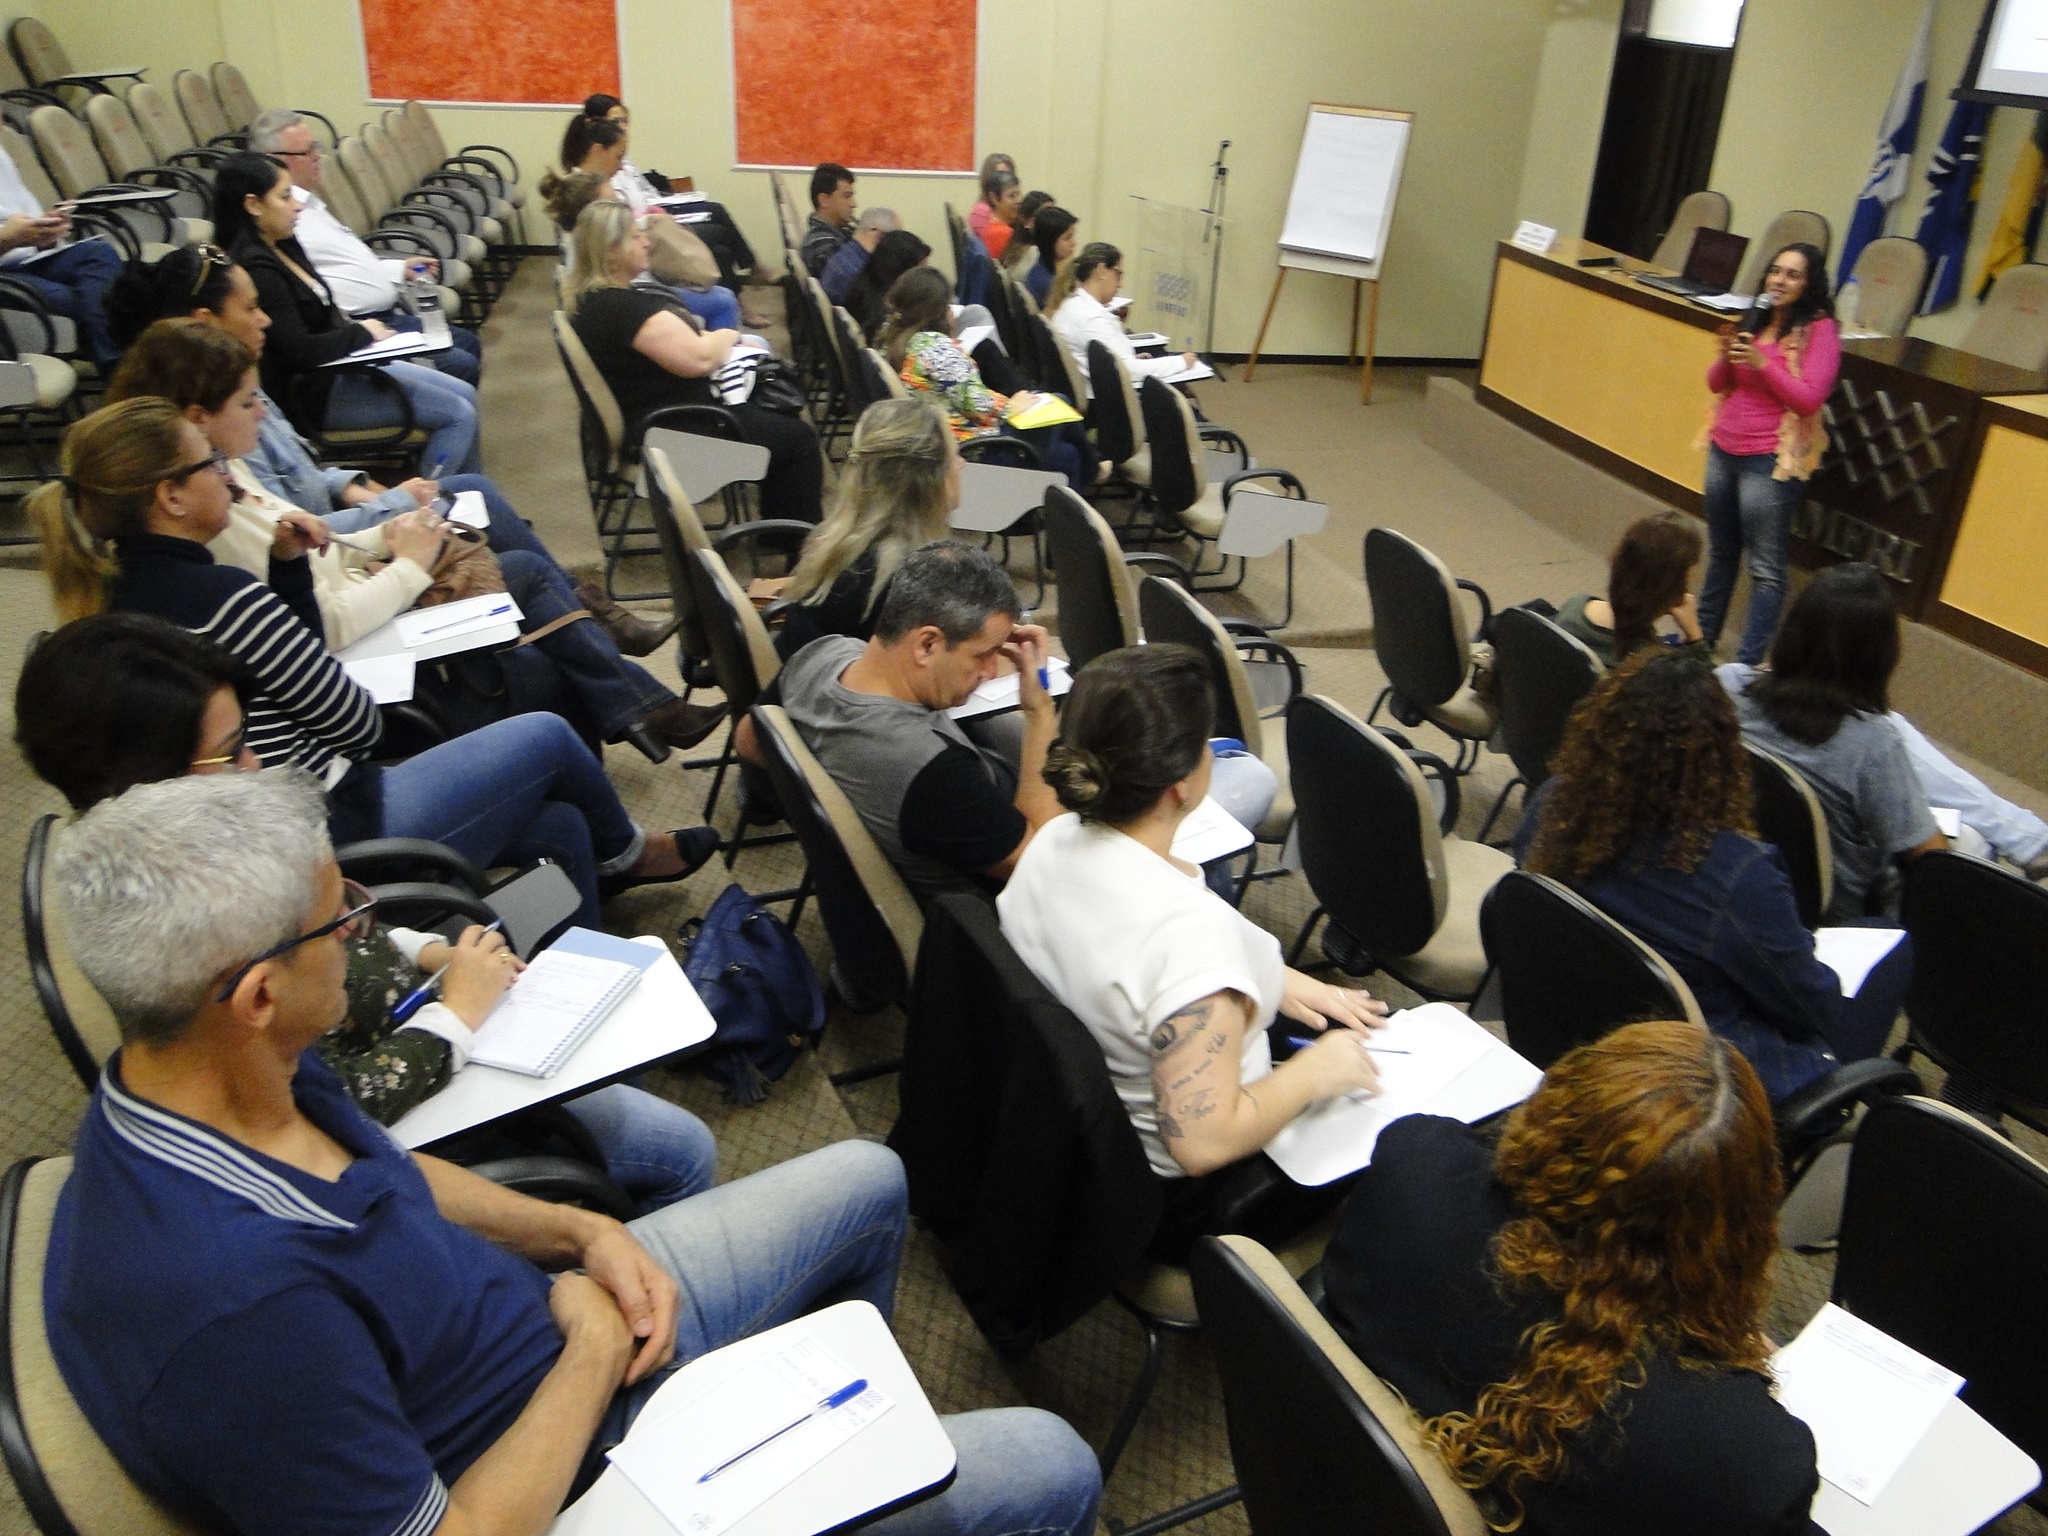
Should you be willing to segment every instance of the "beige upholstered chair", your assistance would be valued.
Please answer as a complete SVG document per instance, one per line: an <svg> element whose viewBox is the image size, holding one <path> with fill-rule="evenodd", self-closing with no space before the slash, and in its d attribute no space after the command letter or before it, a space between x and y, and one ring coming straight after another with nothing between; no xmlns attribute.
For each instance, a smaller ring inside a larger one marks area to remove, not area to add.
<svg viewBox="0 0 2048 1536"><path fill-rule="evenodd" d="M874 348L862 348L864 357L873 371L873 376L886 390L890 398L907 399L910 392L897 370L891 367L886 357Z"/></svg>
<svg viewBox="0 0 2048 1536"><path fill-rule="evenodd" d="M263 110L239 68L226 60L213 63L209 72L216 99L231 129L244 130Z"/></svg>
<svg viewBox="0 0 2048 1536"><path fill-rule="evenodd" d="M37 151L64 198L76 198L115 181L84 123L63 108L45 105L31 113L29 121ZM133 233L145 261L158 261L178 244L191 243L210 236L211 224L202 219L188 218L175 209L173 201L109 210Z"/></svg>
<svg viewBox="0 0 2048 1536"><path fill-rule="evenodd" d="M1905 335L1918 306L1927 271L1927 252L1915 239L1891 235L1871 241L1860 253L1850 280L1854 311L1840 316L1845 327L1897 337Z"/></svg>
<svg viewBox="0 0 2048 1536"><path fill-rule="evenodd" d="M1997 277L1974 322L1959 345L1961 350L2030 370L2048 369L2048 264L2026 263L2006 269Z"/></svg>
<svg viewBox="0 0 2048 1536"><path fill-rule="evenodd" d="M428 108L416 100L407 100L402 110L430 149L437 164L446 164L460 157L460 168L478 175L495 188L496 194L518 209L525 205L525 192L518 182L518 167L509 152L493 145L473 144L464 146L458 151L449 148Z"/></svg>
<svg viewBox="0 0 2048 1536"><path fill-rule="evenodd" d="M180 108L195 139L202 145L211 145L214 141L239 131L227 118L212 84L204 75L192 70L179 70L173 78L172 87Z"/></svg>
<svg viewBox="0 0 2048 1536"><path fill-rule="evenodd" d="M147 81L137 81L128 88L125 101L154 157L160 163L172 162L173 157L199 148L187 124L164 93Z"/></svg>
<svg viewBox="0 0 2048 1536"><path fill-rule="evenodd" d="M1761 286L1765 270L1772 256L1787 244L1806 243L1817 247L1825 261L1831 248L1831 228L1825 216L1805 210L1791 210L1780 214L1748 249L1740 276L1731 291L1746 295L1756 293Z"/></svg>
<svg viewBox="0 0 2048 1536"><path fill-rule="evenodd" d="M1689 255L1695 234L1701 227L1723 232L1728 229L1732 214L1729 199L1723 194L1709 189L1691 192L1681 201L1672 221L1651 259L1654 265L1674 271L1682 270Z"/></svg>
<svg viewBox="0 0 2048 1536"><path fill-rule="evenodd" d="M24 861L22 920L32 981L56 1039L83 1083L89 1087L97 1081L99 1068L120 1044L118 1025L110 1007L76 964L63 913L49 901L47 874L50 851L63 834L63 823L55 814L42 817L31 831Z"/></svg>
<svg viewBox="0 0 2048 1536"><path fill-rule="evenodd" d="M72 64L65 49L47 25L33 17L23 17L10 24L7 37L13 53L32 84L39 86L51 79L72 73Z"/></svg>

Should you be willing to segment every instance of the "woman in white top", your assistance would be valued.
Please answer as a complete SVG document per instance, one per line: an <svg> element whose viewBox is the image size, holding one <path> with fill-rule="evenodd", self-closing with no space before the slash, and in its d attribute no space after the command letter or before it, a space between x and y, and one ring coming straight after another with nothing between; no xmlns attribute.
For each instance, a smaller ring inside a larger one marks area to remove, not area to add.
<svg viewBox="0 0 2048 1536"><path fill-rule="evenodd" d="M1084 379L1088 377L1088 345L1100 340L1112 353L1121 358L1134 381L1194 366L1199 360L1193 352L1154 358L1140 358L1129 340L1122 322L1106 306L1118 295L1123 275L1121 251L1106 242L1091 242L1057 276L1045 307L1056 335L1075 360Z"/></svg>
<svg viewBox="0 0 2048 1536"><path fill-rule="evenodd" d="M1335 1206L1344 1186L1293 1186L1261 1150L1310 1104L1378 1084L1364 1036L1387 1011L1362 991L1333 987L1285 966L1279 942L1208 889L1198 868L1172 855L1174 832L1208 792L1214 697L1206 663L1189 647L1157 644L1106 653L1078 674L1043 773L1068 813L1051 820L1029 841L997 903L1004 933L1026 965L1094 1034L1167 1201L1152 1251L1160 1260L1179 1260L1197 1235L1222 1229L1280 1242ZM1320 1037L1275 1069L1265 1029L1281 1014Z"/></svg>

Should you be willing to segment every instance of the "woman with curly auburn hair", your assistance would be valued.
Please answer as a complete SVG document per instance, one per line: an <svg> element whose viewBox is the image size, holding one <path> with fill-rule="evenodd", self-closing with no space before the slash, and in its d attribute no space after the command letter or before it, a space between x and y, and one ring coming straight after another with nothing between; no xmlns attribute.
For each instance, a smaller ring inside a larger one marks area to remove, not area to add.
<svg viewBox="0 0 2048 1536"><path fill-rule="evenodd" d="M1709 1026L1744 1052L1773 1099L1785 1097L1841 1062L1878 1055L1897 1016L1911 972L1910 941L1905 939L1869 973L1855 998L1841 996L1837 975L1815 956L1812 935L1801 925L1792 886L1777 849L1758 840L1751 817L1748 765L1734 706L1702 658L1658 647L1637 652L1596 684L1574 711L1553 765L1553 776L1534 797L1517 834L1517 856L1526 868L1567 884L1661 953L1692 989Z"/></svg>
<svg viewBox="0 0 2048 1536"><path fill-rule="evenodd" d="M1550 1536L1656 1531L1666 1536L1807 1536L1818 1475L1811 1432L1772 1400L1763 1322L1782 1186L1771 1109L1754 1071L1726 1042L1688 1022L1630 1024L1560 1058L1531 1098L1512 1113L1495 1151L1462 1122L1423 1115L1389 1125L1342 1211L1323 1265L1331 1320L1365 1362L1405 1396L1457 1483L1473 1491L1492 1529Z"/></svg>

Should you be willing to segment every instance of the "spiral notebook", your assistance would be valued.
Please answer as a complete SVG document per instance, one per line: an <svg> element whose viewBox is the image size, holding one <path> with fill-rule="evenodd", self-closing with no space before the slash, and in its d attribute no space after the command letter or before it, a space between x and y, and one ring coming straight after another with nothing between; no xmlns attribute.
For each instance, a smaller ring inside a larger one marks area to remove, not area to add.
<svg viewBox="0 0 2048 1536"><path fill-rule="evenodd" d="M552 1077L638 984L642 974L659 956L653 948L579 927L569 929L553 946L536 956L477 1030L470 1061L536 1077Z"/></svg>

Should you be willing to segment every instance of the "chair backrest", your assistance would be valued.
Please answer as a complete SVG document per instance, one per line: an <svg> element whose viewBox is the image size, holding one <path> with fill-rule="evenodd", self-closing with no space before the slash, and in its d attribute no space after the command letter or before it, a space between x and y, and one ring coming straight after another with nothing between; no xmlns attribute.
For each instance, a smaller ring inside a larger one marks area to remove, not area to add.
<svg viewBox="0 0 2048 1536"><path fill-rule="evenodd" d="M1216 712L1211 735L1240 739L1256 757L1263 753L1262 725L1250 681L1234 643L1215 616L1181 585L1157 576L1145 576L1139 584L1138 603L1142 628L1147 644L1176 643L1192 647L1208 662L1216 698Z"/></svg>
<svg viewBox="0 0 2048 1536"><path fill-rule="evenodd" d="M385 185L397 199L413 188L414 178L403 154L381 121L369 121L362 125L359 136L363 147L374 164Z"/></svg>
<svg viewBox="0 0 2048 1536"><path fill-rule="evenodd" d="M0 91L37 89L23 70L18 60L10 49L0 48ZM50 93L40 92L45 95Z"/></svg>
<svg viewBox="0 0 2048 1536"><path fill-rule="evenodd" d="M804 215L800 214L796 203L786 184L781 172L772 170L768 174L780 232L787 252L793 254L800 248L804 224Z"/></svg>
<svg viewBox="0 0 2048 1536"><path fill-rule="evenodd" d="M87 1421L59 1370L49 1341L44 1300L46 1260L55 1208L73 1165L70 1157L24 1160L11 1167L0 1184L0 1307L4 1307L8 1355L0 1372L0 1445L17 1490L39 1530L71 1536L196 1536L198 1531L141 1491Z"/></svg>
<svg viewBox="0 0 2048 1536"><path fill-rule="evenodd" d="M1763 235L1749 247L1740 276L1731 291L1741 294L1754 294L1761 287L1765 271L1772 257L1785 246L1794 243L1806 243L1817 247L1825 264L1831 247L1831 225L1823 215L1805 210L1789 210L1777 216L1766 229Z"/></svg>
<svg viewBox="0 0 2048 1536"><path fill-rule="evenodd" d="M1497 614L1493 630L1495 688L1505 746L1519 776L1531 787L1542 784L1573 708L1604 672L1603 664L1589 648L1548 619L1517 606Z"/></svg>
<svg viewBox="0 0 2048 1536"><path fill-rule="evenodd" d="M449 151L431 111L417 99L408 99L403 106L403 111L431 155L434 164L439 165L449 159Z"/></svg>
<svg viewBox="0 0 2048 1536"><path fill-rule="evenodd" d="M84 123L63 108L47 106L36 109L29 118L36 146L53 180L66 197L75 197L113 180Z"/></svg>
<svg viewBox="0 0 2048 1536"><path fill-rule="evenodd" d="M1701 228L1723 231L1728 229L1732 214L1729 200L1724 194L1710 190L1699 190L1686 195L1675 212L1671 223L1651 258L1652 264L1674 271L1682 270L1689 256L1696 232Z"/></svg>
<svg viewBox="0 0 2048 1536"><path fill-rule="evenodd" d="M609 386L575 332L569 317L564 311L557 310L552 313L553 334L559 351L579 398L579 402L601 434L612 467L616 467L624 442L624 417Z"/></svg>
<svg viewBox="0 0 2048 1536"><path fill-rule="evenodd" d="M323 176L319 192L320 197L337 219L357 234L367 234L376 227L376 221L369 215L351 178L337 165L332 174Z"/></svg>
<svg viewBox="0 0 2048 1536"><path fill-rule="evenodd" d="M209 73L215 96L232 130L245 129L263 110L239 68L229 61L217 61L211 67Z"/></svg>
<svg viewBox="0 0 2048 1536"><path fill-rule="evenodd" d="M1832 1298L1849 1311L1967 1378L1960 1397L2039 1464L2048 1464L2048 1401L2039 1388L2048 1366L2048 1331L2040 1324L2040 1278L2048 1261L2048 1168L1972 1118L1926 1098L1907 1095L1873 1102L1858 1131L1850 1161Z"/></svg>
<svg viewBox="0 0 2048 1536"><path fill-rule="evenodd" d="M158 163L140 127L125 102L114 96L102 93L91 96L85 104L85 113L103 160L116 178L128 178L138 171Z"/></svg>
<svg viewBox="0 0 2048 1536"><path fill-rule="evenodd" d="M197 147L188 126L159 89L146 81L136 81L129 86L125 100L158 162L167 162L175 153Z"/></svg>
<svg viewBox="0 0 2048 1536"><path fill-rule="evenodd" d="M1486 1536L1484 1516L1421 1437L1417 1415L1343 1341L1276 1257L1249 1237L1229 1236L1199 1239L1189 1263L1195 1292L1223 1389L1232 1459L1251 1527L1262 1536Z"/></svg>
<svg viewBox="0 0 2048 1536"><path fill-rule="evenodd" d="M1288 770L1297 810L1296 830L1302 870L1316 898L1334 920L1372 952L1398 957L1416 953L1430 943L1448 908L1449 884L1435 808L1426 782L1413 762L1387 738L1326 697L1304 693L1290 703L1287 715Z"/></svg>
<svg viewBox="0 0 2048 1536"><path fill-rule="evenodd" d="M1891 336L1904 336L1917 309L1927 273L1927 253L1917 240L1902 236L1886 236L1870 241L1861 251L1850 280L1855 285L1856 311L1850 318L1858 328Z"/></svg>
<svg viewBox="0 0 2048 1536"><path fill-rule="evenodd" d="M2030 370L2048 369L2048 264L2028 262L2001 271L1958 347L1964 351Z"/></svg>
<svg viewBox="0 0 2048 1536"><path fill-rule="evenodd" d="M910 391L896 370L891 368L885 355L871 347L861 348L861 360L868 373L870 386L883 392L880 398L909 399Z"/></svg>
<svg viewBox="0 0 2048 1536"><path fill-rule="evenodd" d="M401 107L386 108L381 120L384 130L401 155L410 181L417 184L421 178L437 169L438 162L423 139L413 118Z"/></svg>
<svg viewBox="0 0 2048 1536"><path fill-rule="evenodd" d="M222 136L236 131L235 126L229 122L210 81L203 74L187 69L178 71L173 78L173 93L195 139L202 146Z"/></svg>
<svg viewBox="0 0 2048 1536"><path fill-rule="evenodd" d="M1818 927L1832 899L1832 846L1826 813L1813 789L1795 767L1772 754L1746 742L1752 781L1752 811L1760 839L1777 847L1791 877L1801 922L1808 928Z"/></svg>
<svg viewBox="0 0 2048 1536"><path fill-rule="evenodd" d="M22 17L12 23L7 31L10 49L31 83L38 86L49 80L73 72L67 52L47 25L35 17Z"/></svg>
<svg viewBox="0 0 2048 1536"><path fill-rule="evenodd" d="M1499 979L1503 1020L1510 1046L1543 1069L1571 1048L1595 1040L1623 1024L1651 1020L1684 1020L1703 1024L1703 1015L1689 987L1662 956L1560 881L1518 869L1507 873L1492 887L1480 908L1480 930L1486 954Z"/></svg>
<svg viewBox="0 0 2048 1536"><path fill-rule="evenodd" d="M111 1008L77 965L61 910L49 903L46 882L50 850L61 834L60 817L46 814L32 827L25 853L21 893L22 922L32 981L55 1038L88 1091L98 1080L101 1066L120 1044L119 1028Z"/></svg>
<svg viewBox="0 0 2048 1536"><path fill-rule="evenodd" d="M1149 489L1160 509L1170 514L1184 510L1204 498L1208 485L1206 465L1198 429L1187 395L1155 378L1146 378L1139 392L1142 417L1151 454Z"/></svg>
<svg viewBox="0 0 2048 1536"><path fill-rule="evenodd" d="M675 615L679 621L678 638L684 657L709 661L711 651L696 601L692 551L711 551L713 547L664 449L651 443L643 448L642 458L647 494Z"/></svg>
<svg viewBox="0 0 2048 1536"><path fill-rule="evenodd" d="M1092 405L1091 418L1102 455L1113 463L1123 463L1146 445L1145 424L1134 385L1122 361L1100 342L1091 341L1088 346L1088 372Z"/></svg>
<svg viewBox="0 0 2048 1536"><path fill-rule="evenodd" d="M13 127L0 125L0 142L32 195L47 209L62 200L63 194L59 192L30 139Z"/></svg>
<svg viewBox="0 0 2048 1536"><path fill-rule="evenodd" d="M1049 486L1041 511L1053 567L1059 572L1057 627L1070 664L1077 670L1099 654L1139 643L1141 627L1129 572L1115 534L1097 510L1066 486Z"/></svg>
<svg viewBox="0 0 2048 1536"><path fill-rule="evenodd" d="M1464 684L1470 668L1470 646L1455 577L1435 554L1392 528L1375 527L1364 536L1363 566L1371 601L1377 659L1393 689L1417 706L1435 706L1452 698Z"/></svg>
<svg viewBox="0 0 2048 1536"><path fill-rule="evenodd" d="M346 135L338 144L333 158L352 180L359 200L365 213L373 220L382 218L396 203L397 193L405 189L392 189L385 179L374 157L359 135Z"/></svg>
<svg viewBox="0 0 2048 1536"><path fill-rule="evenodd" d="M1054 333L1047 318L1034 307L1025 319L1025 327L1036 339L1040 352L1056 359L1066 383L1071 400L1085 414L1091 412L1091 396L1088 379L1071 351Z"/></svg>
<svg viewBox="0 0 2048 1536"><path fill-rule="evenodd" d="M2038 1109L2048 1105L2048 889L1993 863L1952 851L1916 857L1907 867L1901 913L1914 944L1914 967L1905 1007L1915 1036L1946 1066L1969 1075L2005 1103Z"/></svg>
<svg viewBox="0 0 2048 1536"><path fill-rule="evenodd" d="M833 945L835 978L861 1008L900 1002L909 989L924 925L916 899L879 846L851 802L806 746L786 712L778 706L756 704L752 714L763 760L780 805L803 847L822 922Z"/></svg>
<svg viewBox="0 0 2048 1536"><path fill-rule="evenodd" d="M692 550L693 594L703 622L713 670L735 718L754 707L761 692L778 674L781 663L765 624L722 558L714 550Z"/></svg>

